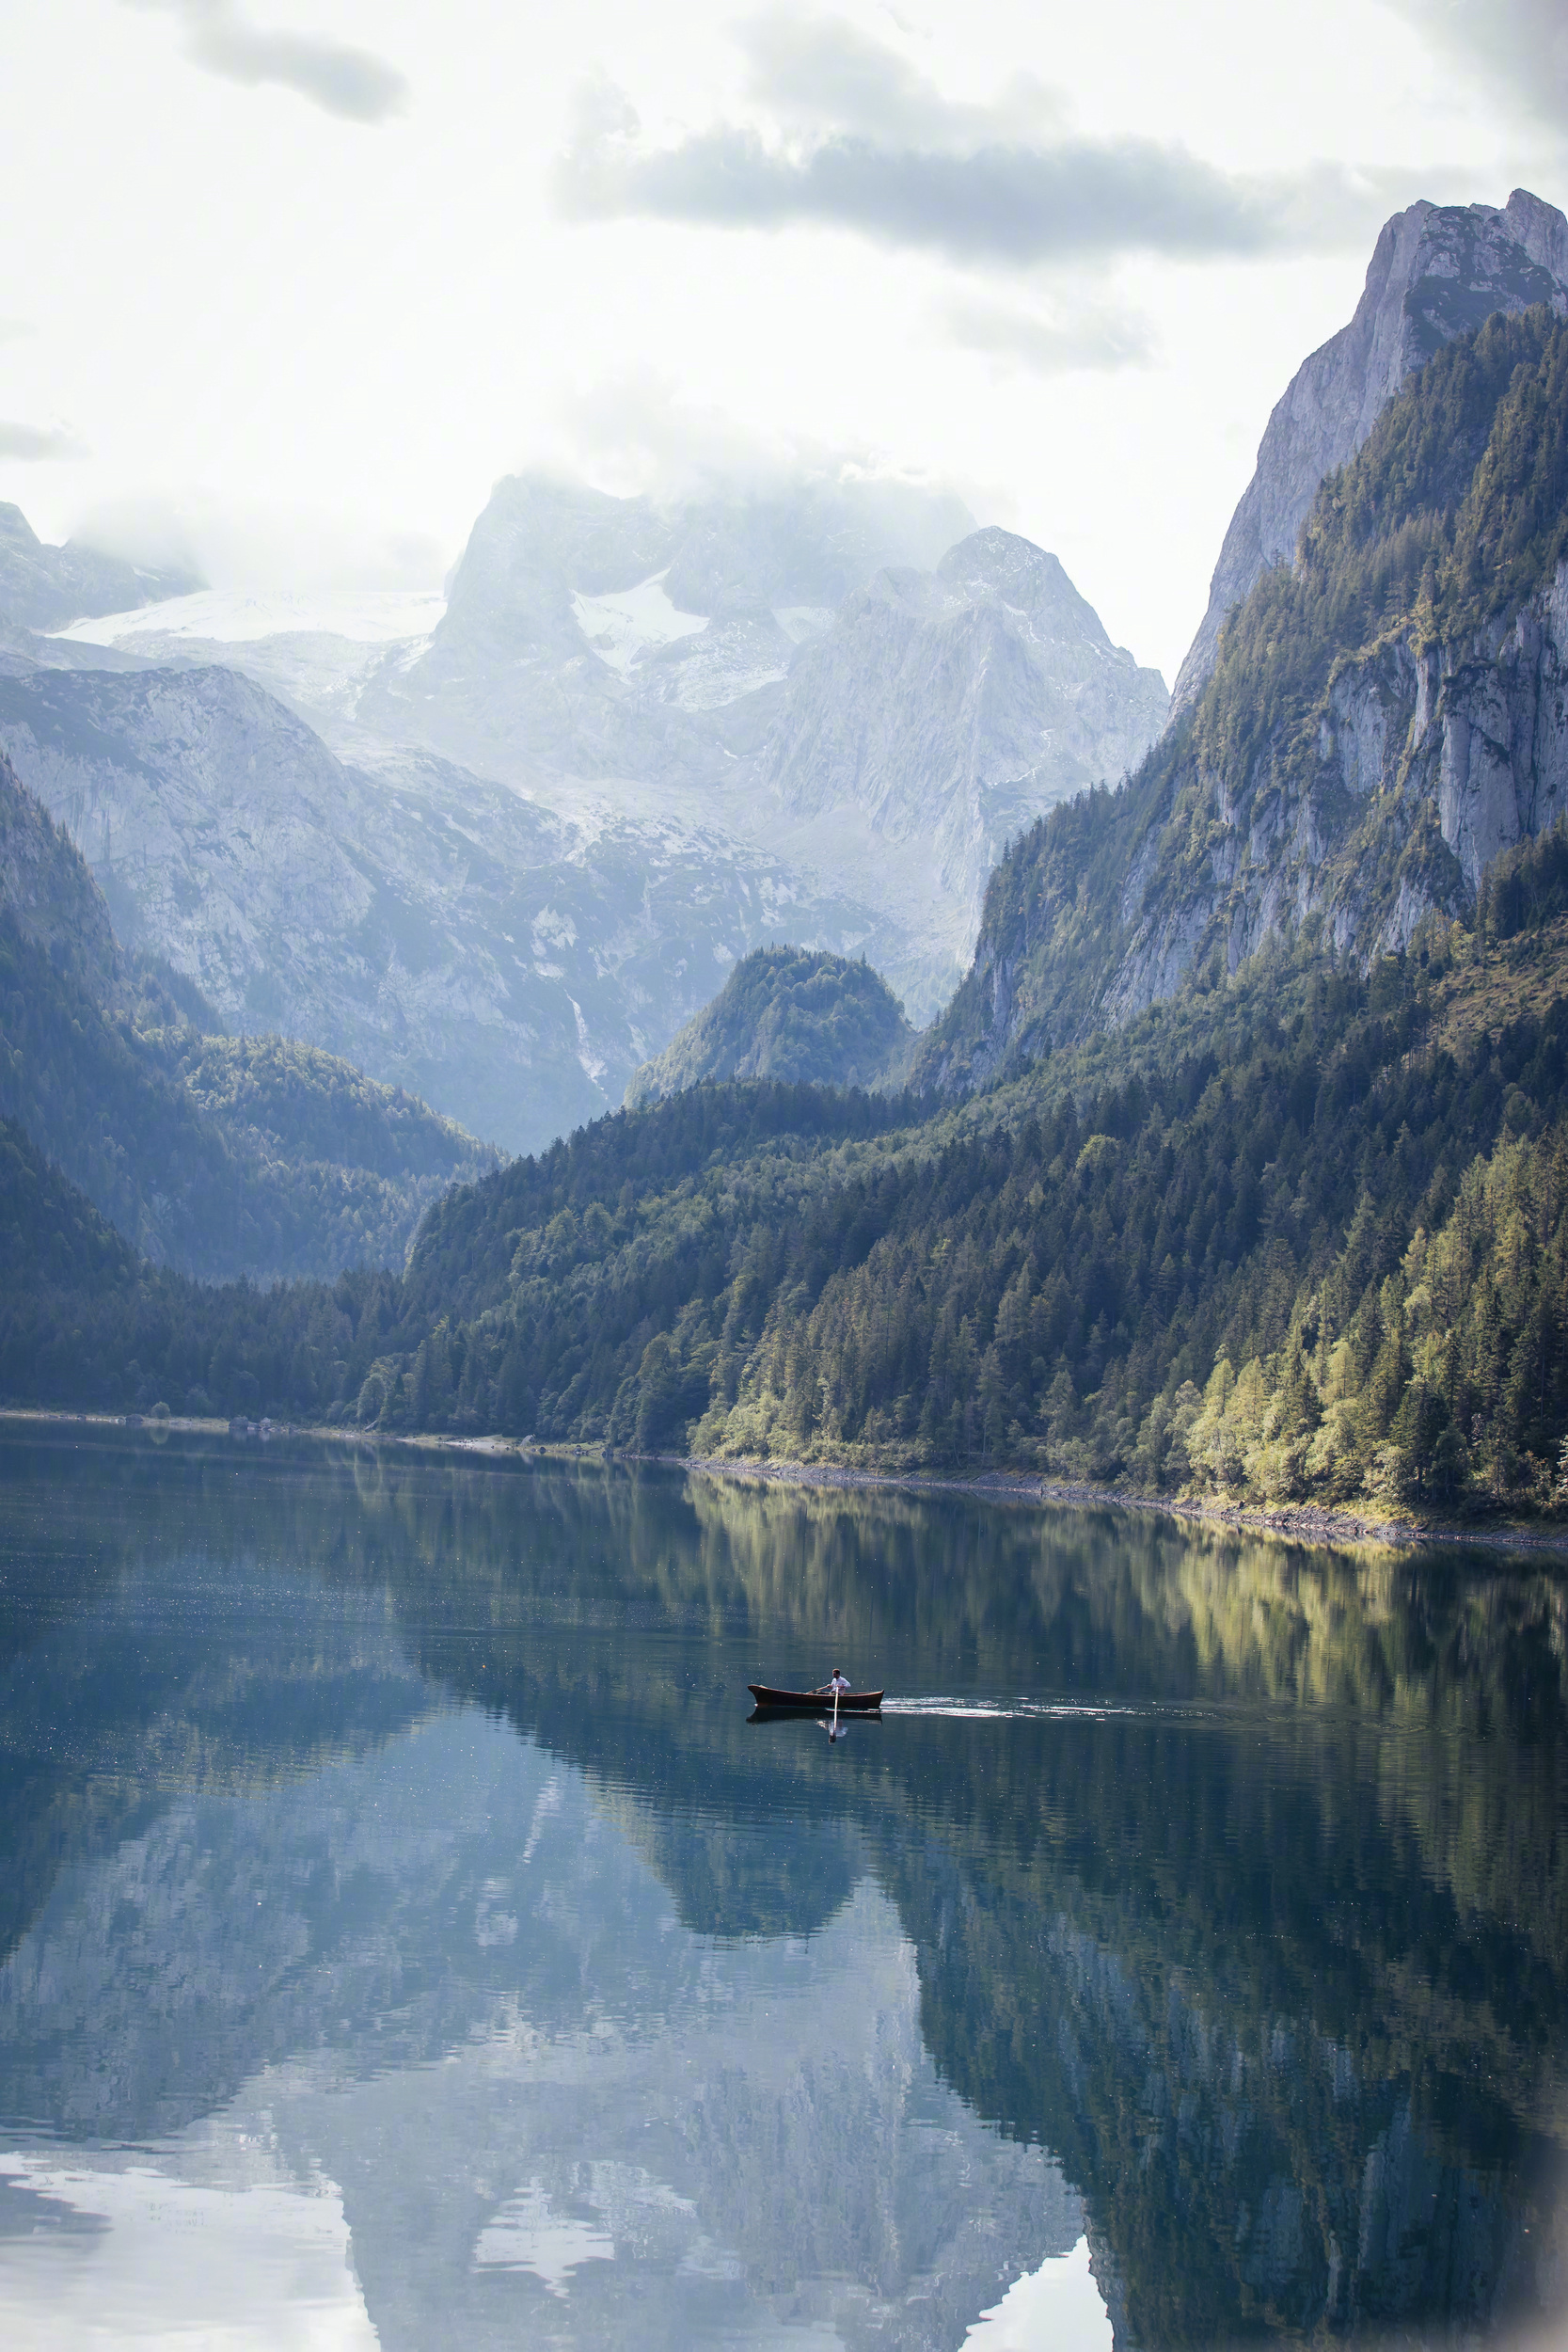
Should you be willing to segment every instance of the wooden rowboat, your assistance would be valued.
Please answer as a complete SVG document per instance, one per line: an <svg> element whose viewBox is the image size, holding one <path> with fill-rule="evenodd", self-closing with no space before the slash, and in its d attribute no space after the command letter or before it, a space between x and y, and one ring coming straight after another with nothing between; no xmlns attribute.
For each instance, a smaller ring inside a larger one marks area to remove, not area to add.
<svg viewBox="0 0 1568 2352"><path fill-rule="evenodd" d="M747 1686L758 1708L831 1716L834 1710L833 1695L830 1692L786 1691L752 1684ZM879 1690L875 1692L848 1692L838 1694L837 1708L840 1715L879 1711L884 1693Z"/></svg>

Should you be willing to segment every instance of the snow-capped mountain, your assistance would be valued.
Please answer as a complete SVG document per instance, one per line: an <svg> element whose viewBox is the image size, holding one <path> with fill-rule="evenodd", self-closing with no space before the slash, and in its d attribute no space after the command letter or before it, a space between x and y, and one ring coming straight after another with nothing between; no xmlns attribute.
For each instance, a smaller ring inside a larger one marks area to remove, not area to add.
<svg viewBox="0 0 1568 2352"><path fill-rule="evenodd" d="M1053 558L1004 532L980 532L952 496L892 484L800 482L657 505L527 475L499 484L442 593L344 596L202 591L77 620L0 661L0 737L23 777L76 834L125 932L194 977L233 1027L282 1027L412 1089L484 1137L530 1148L617 1103L632 1072L716 994L736 960L771 941L869 958L921 1022L944 1003L973 946L986 871L1005 837L1085 781L1119 776L1163 723L1164 686L1111 644Z"/></svg>
<svg viewBox="0 0 1568 2352"><path fill-rule="evenodd" d="M450 580L446 614L416 657L384 661L367 687L356 716L385 740L414 740L504 780L538 782L541 772L641 787L725 785L731 762L759 740L768 694L777 695L800 636L887 563L931 564L973 521L957 499L893 485L798 483L764 493L714 493L663 507L527 474L499 483Z"/></svg>

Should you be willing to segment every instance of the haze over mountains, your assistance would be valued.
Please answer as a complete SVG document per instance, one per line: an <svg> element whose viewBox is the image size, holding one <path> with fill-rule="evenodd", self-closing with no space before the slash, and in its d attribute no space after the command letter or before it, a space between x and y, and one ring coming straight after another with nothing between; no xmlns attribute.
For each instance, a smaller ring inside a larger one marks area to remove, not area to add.
<svg viewBox="0 0 1568 2352"><path fill-rule="evenodd" d="M87 615L104 615L182 596L202 586L198 577L182 571L144 568L73 541L58 547L40 542L17 506L0 502L0 631L8 623L14 629L45 631L62 628Z"/></svg>
<svg viewBox="0 0 1568 2352"><path fill-rule="evenodd" d="M278 1037L225 1038L209 1004L164 962L125 951L114 936L108 907L78 850L0 756L0 1110L146 1258L212 1280L332 1275L347 1265L400 1263L425 1209L454 1181L493 1168L497 1154L413 1098L377 1087L341 1060ZM23 1164L8 1154L4 1200L15 1216ZM63 1248L70 1214L45 1238L48 1254Z"/></svg>
<svg viewBox="0 0 1568 2352"><path fill-rule="evenodd" d="M439 604L397 597L317 605L208 592L82 620L61 635L18 642L0 677L0 737L27 782L82 841L126 934L196 978L230 1027L276 1026L352 1058L511 1148L531 1148L619 1103L631 1073L712 997L736 961L772 939L871 960L921 1021L949 995L974 938L985 878L1004 838L1089 779L1118 776L1159 732L1164 685L1114 646L1053 557L973 519L949 494L877 482L790 482L763 493L713 492L667 509L527 476L499 485ZM95 657L119 673L76 675Z"/></svg>
<svg viewBox="0 0 1568 2352"><path fill-rule="evenodd" d="M1507 628L1479 650L1463 638L1471 606L1449 578L1449 638L1434 652L1420 639L1437 574L1399 591L1370 559L1366 516L1268 577L1275 600L1306 597L1315 651L1289 679L1262 688L1252 651L1194 740L1172 729L1123 801L1085 800L998 871L983 932L981 903L1003 847L1088 785L1134 771L1166 718L1164 684L1112 644L1054 558L930 489L852 479L708 489L665 506L526 475L499 484L442 595L321 599L221 592L40 546L14 516L0 587L13 607L0 669L0 737L24 782L84 848L123 944L191 982L227 1030L291 1035L341 1056L513 1149L532 1148L612 1106L749 955L770 942L873 965L918 1025L943 1011L978 933L979 961L921 1055L924 1079L950 1087L1137 1015L1218 960L1225 973L1311 919L1341 951L1402 946L1429 912L1462 913L1496 851L1548 824L1562 798L1556 718L1564 637L1543 549ZM1379 432L1392 390L1481 316L1568 305L1568 223L1520 191L1505 209L1414 207L1385 229L1355 320L1306 364L1274 417L1215 578L1218 601L1288 546L1325 465ZM1412 457L1426 555L1449 562L1441 516L1470 500L1481 520L1497 501L1498 367L1554 364L1538 342L1498 348L1457 386L1453 449ZM768 1052L727 1016L721 1059L761 1071ZM1215 658L1201 631L1183 677Z"/></svg>
<svg viewBox="0 0 1568 2352"><path fill-rule="evenodd" d="M715 825L642 815L589 827L427 755L409 754L373 772L341 760L294 712L232 667L207 666L75 674L39 667L0 680L0 736L22 776L81 843L126 939L194 977L230 1030L279 1030L351 1058L386 1084L405 1086L510 1150L531 1148L603 1112L670 1025L698 1009L752 940L791 930L801 915L798 880L781 859L745 850ZM852 945L866 923L857 901L821 894L809 910L819 932Z"/></svg>

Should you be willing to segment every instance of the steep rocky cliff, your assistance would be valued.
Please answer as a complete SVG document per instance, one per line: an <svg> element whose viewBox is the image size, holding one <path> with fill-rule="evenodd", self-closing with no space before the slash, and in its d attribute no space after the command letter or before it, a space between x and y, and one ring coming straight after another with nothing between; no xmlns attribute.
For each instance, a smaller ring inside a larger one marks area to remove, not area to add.
<svg viewBox="0 0 1568 2352"><path fill-rule="evenodd" d="M383 662L360 695L358 721L389 739L420 743L510 782L545 772L657 785L723 784L728 760L755 741L760 723L754 699L782 682L800 632L825 625L843 599L888 562L930 564L973 520L956 498L892 485L798 481L757 491L716 489L664 505L531 474L499 482L450 580L447 611L426 644Z"/></svg>
<svg viewBox="0 0 1568 2352"><path fill-rule="evenodd" d="M24 936L43 947L55 966L75 971L102 1001L119 993L124 961L101 891L95 887L78 850L33 794L23 788L4 753L0 753L0 902Z"/></svg>
<svg viewBox="0 0 1568 2352"><path fill-rule="evenodd" d="M953 497L888 484L793 482L761 492L713 492L664 508L528 476L499 484L451 579L447 614L426 643L384 655L356 688L353 727L384 741L420 741L484 773L516 781L571 821L597 796L673 827L699 821L723 833L741 854L784 861L801 901L835 895L834 877L853 872L866 924L857 939L920 1020L944 1003L974 943L985 879L1002 841L1085 781L1119 777L1154 738L1167 708L1164 682L1113 644L1053 556L1003 531L979 531ZM801 944L836 949L844 939L795 918L785 928ZM355 738L339 730L332 739L352 756Z"/></svg>
<svg viewBox="0 0 1568 2352"><path fill-rule="evenodd" d="M141 1253L202 1278L325 1276L358 1263L400 1263L421 1215L455 1179L478 1177L495 1165L496 1154L409 1096L376 1086L338 1059L277 1037L238 1039L202 1034L212 1010L169 973L122 950L113 934L108 909L79 851L0 756L0 1111ZM25 1153L8 1174L28 1190Z"/></svg>
<svg viewBox="0 0 1568 2352"><path fill-rule="evenodd" d="M1270 418L1258 455L1257 469L1229 525L1212 580L1208 610L1178 676L1172 706L1177 712L1190 707L1214 667L1222 624L1269 565L1290 562L1320 483L1359 450L1391 397L1439 348L1499 310L1513 314L1544 301L1568 316L1568 220L1556 209L1520 188L1503 208L1415 205L1387 221L1377 241L1362 296L1351 322L1304 362Z"/></svg>
<svg viewBox="0 0 1568 2352"><path fill-rule="evenodd" d="M1163 725L1168 702L1163 680L1111 643L1093 610L1075 590L1057 559L1024 539L994 528L975 532L949 550L932 574L888 569L846 603L830 629L800 651L761 761L763 777L794 820L863 826L878 838L884 862L911 850L947 905L956 963L973 937L987 878L1005 840L1090 782L1118 780L1141 757Z"/></svg>
<svg viewBox="0 0 1568 2352"><path fill-rule="evenodd" d="M1408 945L1424 917L1464 911L1497 852L1568 814L1568 327L1544 305L1521 317L1500 316L1440 352L1385 412L1355 461L1322 487L1302 537L1299 564L1265 572L1234 619L1208 688L1121 792L1090 795L1040 824L993 876L974 966L925 1050L921 1074L933 1084L969 1084L1015 1060L1117 1025L1192 984L1212 986L1269 946L1319 943L1362 962Z"/></svg>

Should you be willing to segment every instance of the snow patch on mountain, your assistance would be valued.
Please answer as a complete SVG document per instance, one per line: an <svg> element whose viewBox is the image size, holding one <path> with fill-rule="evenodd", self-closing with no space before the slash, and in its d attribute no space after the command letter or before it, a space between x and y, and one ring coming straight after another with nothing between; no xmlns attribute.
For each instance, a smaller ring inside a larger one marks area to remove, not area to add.
<svg viewBox="0 0 1568 2352"><path fill-rule="evenodd" d="M664 587L669 566L629 589L594 596L574 591L571 600L574 615L588 644L608 666L625 675L650 650L702 632L709 627L707 617L677 610Z"/></svg>
<svg viewBox="0 0 1568 2352"><path fill-rule="evenodd" d="M282 635L329 635L359 644L388 644L428 638L445 615L446 598L440 591L316 591L310 592L228 588L206 590L79 622L51 634L71 642L108 646L145 637L228 644L249 644Z"/></svg>

